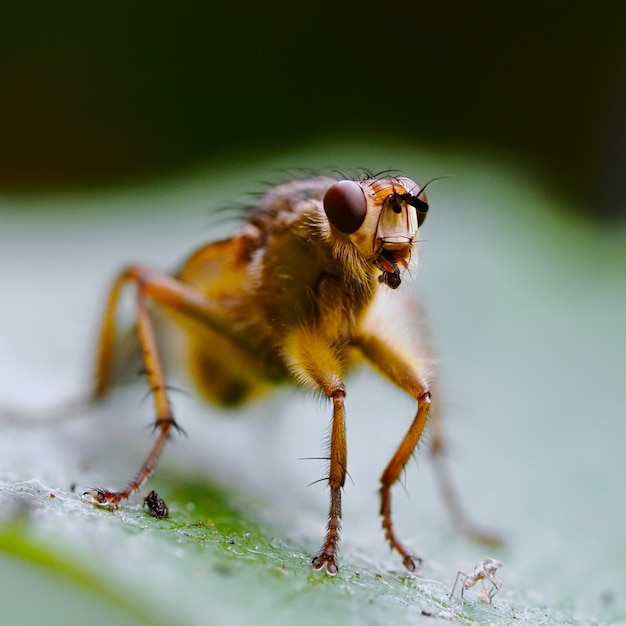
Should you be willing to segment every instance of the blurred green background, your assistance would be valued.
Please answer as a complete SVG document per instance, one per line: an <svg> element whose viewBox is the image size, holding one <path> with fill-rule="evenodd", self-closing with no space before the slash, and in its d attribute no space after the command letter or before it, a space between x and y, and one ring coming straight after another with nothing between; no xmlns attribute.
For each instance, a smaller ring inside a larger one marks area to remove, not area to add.
<svg viewBox="0 0 626 626"><path fill-rule="evenodd" d="M5 3L0 18L0 186L11 189L108 183L137 176L153 176L201 162L218 162L225 157L292 147L322 136L355 135L374 140L418 140L422 146L495 153L521 161L572 199L571 207L596 216L625 216L623 173L626 168L626 23L620 3L590 3L405 2L382 5L349 2L259 3L234 1L226 2L77 3Z"/></svg>

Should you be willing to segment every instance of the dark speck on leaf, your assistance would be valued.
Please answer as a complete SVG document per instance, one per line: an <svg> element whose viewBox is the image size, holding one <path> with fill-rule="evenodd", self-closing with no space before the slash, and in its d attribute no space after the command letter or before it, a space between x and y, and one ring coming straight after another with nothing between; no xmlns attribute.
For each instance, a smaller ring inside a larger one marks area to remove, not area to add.
<svg viewBox="0 0 626 626"><path fill-rule="evenodd" d="M153 490L148 495L144 500L144 504L148 509L149 514L158 519L169 517L169 510L163 499Z"/></svg>

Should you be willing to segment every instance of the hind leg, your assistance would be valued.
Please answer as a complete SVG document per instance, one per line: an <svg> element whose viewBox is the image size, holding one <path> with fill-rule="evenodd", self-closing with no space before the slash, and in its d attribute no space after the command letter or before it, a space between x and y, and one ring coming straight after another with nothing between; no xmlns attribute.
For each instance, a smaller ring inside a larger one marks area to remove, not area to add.
<svg viewBox="0 0 626 626"><path fill-rule="evenodd" d="M137 266L129 266L118 275L111 290L100 334L96 366L96 373L92 394L94 400L101 398L109 388L110 372L116 333L115 317L120 295L124 286L130 283L134 285L137 322L136 328L144 366L156 410L155 429L158 433L158 437L145 461L133 479L120 492L97 489L86 492L83 496L84 500L93 504L114 509L124 500L140 489L154 471L165 444L171 434L172 429L178 429L167 393L167 387L153 322L148 305L149 300L159 305L183 312L188 316L216 326L224 325L223 320L217 315L211 302L199 291L169 276Z"/></svg>

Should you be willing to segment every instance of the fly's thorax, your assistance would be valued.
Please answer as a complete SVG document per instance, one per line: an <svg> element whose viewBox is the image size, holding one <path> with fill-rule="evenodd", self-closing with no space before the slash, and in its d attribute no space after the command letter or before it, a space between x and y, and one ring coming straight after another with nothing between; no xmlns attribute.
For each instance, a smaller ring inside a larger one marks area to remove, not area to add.
<svg viewBox="0 0 626 626"><path fill-rule="evenodd" d="M359 253L351 242L333 235L323 209L323 197L335 179L317 177L312 179L287 183L271 189L261 200L240 232L253 229L255 234L251 241L254 247L248 267L246 310L258 312L265 319L262 327L256 329L259 334L273 336L276 328L285 333L289 328L304 325L311 327L325 326L331 334L348 334L371 300L377 287L376 268Z"/></svg>
<svg viewBox="0 0 626 626"><path fill-rule="evenodd" d="M266 237L286 229L293 231L305 226L309 219L307 215L314 213L321 208L323 197L328 188L336 181L330 177L317 176L309 178L292 180L273 187L265 193L248 217L248 222L258 228L262 235Z"/></svg>

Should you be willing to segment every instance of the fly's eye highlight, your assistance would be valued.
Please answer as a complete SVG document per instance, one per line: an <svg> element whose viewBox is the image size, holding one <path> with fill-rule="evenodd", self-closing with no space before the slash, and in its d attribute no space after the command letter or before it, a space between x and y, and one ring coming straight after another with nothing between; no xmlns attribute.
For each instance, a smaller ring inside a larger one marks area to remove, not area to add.
<svg viewBox="0 0 626 626"><path fill-rule="evenodd" d="M351 234L358 230L364 222L367 211L367 202L361 186L357 182L345 180L335 183L326 191L323 201L324 210L331 225L343 234Z"/></svg>

